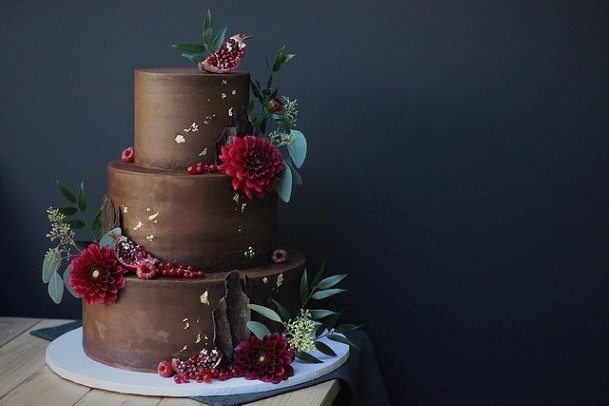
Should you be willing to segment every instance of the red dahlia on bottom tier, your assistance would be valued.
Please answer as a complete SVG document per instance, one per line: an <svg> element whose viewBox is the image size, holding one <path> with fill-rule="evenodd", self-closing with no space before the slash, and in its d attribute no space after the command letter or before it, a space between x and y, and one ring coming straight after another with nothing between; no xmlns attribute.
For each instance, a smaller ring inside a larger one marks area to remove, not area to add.
<svg viewBox="0 0 609 406"><path fill-rule="evenodd" d="M220 159L223 163L217 167L224 174L232 178L232 186L234 190L243 192L250 200L255 195L262 198L273 188L273 183L277 180L284 169L283 159L277 148L266 139L252 135L241 137L232 137L231 143L222 146Z"/></svg>
<svg viewBox="0 0 609 406"><path fill-rule="evenodd" d="M118 297L118 293L125 285L124 275L125 271L119 264L112 249L101 247L94 243L89 245L87 249L83 250L72 262L72 270L70 273L70 283L76 294L89 304L99 303L108 304L116 301Z"/></svg>
<svg viewBox="0 0 609 406"><path fill-rule="evenodd" d="M245 378L251 380L260 380L264 382L270 382L275 384L294 375L294 370L291 364L294 360L295 356L294 352L289 348L289 344L287 339L278 333L274 333L265 337L261 340L254 336L247 340L240 343L235 349L233 366L236 374L241 375Z"/></svg>

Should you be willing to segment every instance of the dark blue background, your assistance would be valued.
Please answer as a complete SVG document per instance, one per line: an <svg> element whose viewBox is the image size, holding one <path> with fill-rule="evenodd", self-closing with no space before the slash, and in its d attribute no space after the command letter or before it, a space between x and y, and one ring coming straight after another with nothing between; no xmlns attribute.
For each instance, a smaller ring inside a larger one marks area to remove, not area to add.
<svg viewBox="0 0 609 406"><path fill-rule="evenodd" d="M53 182L58 178L70 186L84 179L91 197L101 196L105 189L105 165L132 142L132 76L134 68L187 64L168 45L198 39L204 9L211 8L217 24L229 23L230 30L254 33L244 67L260 79L264 74L264 55L271 55L285 42L298 56L281 74L282 91L301 101L300 127L310 140L309 158L302 172L306 183L281 210L281 240L307 254L313 269L324 259L330 271L348 273L346 301L350 320L363 321L375 345L387 387L395 403L601 402L609 393L609 245L609 33L608 14L600 2L544 1L453 1L365 2L352 0L331 2L235 1L194 2L188 1L24 1L3 5L0 20L1 242L0 315L77 318L78 303L70 298L58 306L52 304L40 279L40 262L47 245L45 207L62 202Z"/></svg>

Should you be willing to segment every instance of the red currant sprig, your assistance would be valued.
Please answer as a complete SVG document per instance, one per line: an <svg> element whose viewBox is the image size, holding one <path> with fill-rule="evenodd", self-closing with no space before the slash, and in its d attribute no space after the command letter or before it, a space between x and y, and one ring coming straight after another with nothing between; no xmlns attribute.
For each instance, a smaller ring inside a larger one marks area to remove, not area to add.
<svg viewBox="0 0 609 406"><path fill-rule="evenodd" d="M184 267L183 265L175 266L177 265L167 262L161 262L157 264L157 269L160 276L171 278L184 278L189 279L200 278L204 276L204 272L195 269L191 266Z"/></svg>
<svg viewBox="0 0 609 406"><path fill-rule="evenodd" d="M217 165L200 162L196 163L194 163L189 166L188 166L187 170L188 174L192 175L208 173L217 173L218 169Z"/></svg>

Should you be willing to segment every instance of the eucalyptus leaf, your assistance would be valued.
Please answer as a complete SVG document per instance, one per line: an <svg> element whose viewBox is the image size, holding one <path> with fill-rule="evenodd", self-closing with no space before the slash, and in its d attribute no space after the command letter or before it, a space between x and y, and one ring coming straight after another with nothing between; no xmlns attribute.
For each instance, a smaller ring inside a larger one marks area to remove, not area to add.
<svg viewBox="0 0 609 406"><path fill-rule="evenodd" d="M278 302L273 299L271 299L275 306L276 306L278 313L283 321L289 321L291 318L289 311L283 306Z"/></svg>
<svg viewBox="0 0 609 406"><path fill-rule="evenodd" d="M66 288L71 295L76 298L80 298L79 297L74 290L70 282L70 281L69 277L72 270L72 264L70 263L66 268L63 275L63 281Z"/></svg>
<svg viewBox="0 0 609 406"><path fill-rule="evenodd" d="M315 341L314 343L317 350L326 355L331 356L335 356L337 355L335 351L330 347L326 344L320 341Z"/></svg>
<svg viewBox="0 0 609 406"><path fill-rule="evenodd" d="M48 288L48 293L52 300L57 304L61 302L63 295L64 289L64 285L63 280L56 271L51 276L49 281Z"/></svg>
<svg viewBox="0 0 609 406"><path fill-rule="evenodd" d="M314 356L308 353L304 352L296 352L295 356L301 361L305 363L322 363L324 362L320 360Z"/></svg>
<svg viewBox="0 0 609 406"><path fill-rule="evenodd" d="M316 288L322 277L325 269L325 262L322 262L322 264L319 271L317 273L314 278L311 286L314 288Z"/></svg>
<svg viewBox="0 0 609 406"><path fill-rule="evenodd" d="M287 165L292 173L293 179L293 183L297 184L298 185L302 185L303 181L301 176L298 172L291 158L289 158L284 161Z"/></svg>
<svg viewBox="0 0 609 406"><path fill-rule="evenodd" d="M42 272L42 279L44 283L48 283L53 273L55 273L61 264L61 257L59 252L57 248L47 252L45 255L43 263Z"/></svg>
<svg viewBox="0 0 609 406"><path fill-rule="evenodd" d="M312 319L317 320L331 316L337 314L336 312L330 310L320 309L312 309L310 311Z"/></svg>
<svg viewBox="0 0 609 406"><path fill-rule="evenodd" d="M101 229L101 218L102 212L103 211L99 210L92 223L91 224L91 231L95 234L97 234Z"/></svg>
<svg viewBox="0 0 609 406"><path fill-rule="evenodd" d="M344 274L340 274L342 275L334 275L326 278L319 282L318 288L321 289L327 289L332 287L336 285L342 281L348 275Z"/></svg>
<svg viewBox="0 0 609 406"><path fill-rule="evenodd" d="M78 212L77 208L69 206L65 206L67 207L61 207L58 209L60 213L66 216L71 216L77 213Z"/></svg>
<svg viewBox="0 0 609 406"><path fill-rule="evenodd" d="M257 337L257 338L262 339L266 336L270 335L271 334L267 327L262 324L262 323L255 321L250 321L246 323L247 328Z"/></svg>
<svg viewBox="0 0 609 406"><path fill-rule="evenodd" d="M333 341L339 342L353 347L358 348L353 342L344 336L342 335L332 333L327 336L327 338Z"/></svg>
<svg viewBox="0 0 609 406"><path fill-rule="evenodd" d="M259 305L253 304L249 304L248 307L252 310L267 318L271 320L276 321L281 323L282 321L280 316L273 310L269 308Z"/></svg>
<svg viewBox="0 0 609 406"><path fill-rule="evenodd" d="M105 234L101 238L99 243L100 247L104 247L108 248L113 249L116 243L120 238L122 234L122 231L120 227L118 227L109 231Z"/></svg>
<svg viewBox="0 0 609 406"><path fill-rule="evenodd" d="M278 194L281 199L285 202L289 202L291 196L292 186L293 179L291 170L286 167L283 171L281 177L273 185L274 189ZM264 132L264 129L261 130Z"/></svg>
<svg viewBox="0 0 609 406"><path fill-rule="evenodd" d="M59 182L60 181L57 181L58 187L59 185L60 190L64 196L68 201L72 203L76 203L76 198L74 194L66 187Z"/></svg>
<svg viewBox="0 0 609 406"><path fill-rule="evenodd" d="M301 300L303 304L303 306L309 296L309 289L307 271L308 270L304 269L301 279L300 290Z"/></svg>
<svg viewBox="0 0 609 406"><path fill-rule="evenodd" d="M80 220L64 220L64 222L68 224L72 229L82 229L85 225L84 221Z"/></svg>
<svg viewBox="0 0 609 406"><path fill-rule="evenodd" d="M212 53L222 46L225 41L226 34L227 30L227 26L224 26L224 28L216 34L212 43L209 50Z"/></svg>
<svg viewBox="0 0 609 406"><path fill-rule="evenodd" d="M345 291L345 289L335 288L337 289L332 289L320 290L316 292L312 295L312 298L318 300L324 299L343 292Z"/></svg>
<svg viewBox="0 0 609 406"><path fill-rule="evenodd" d="M297 130L291 130L290 134L293 138L293 142L287 146L288 152L293 161L297 168L301 167L305 160L307 151L307 144L306 139L303 133Z"/></svg>
<svg viewBox="0 0 609 406"><path fill-rule="evenodd" d="M206 17L203 24L203 42L204 44L208 44L211 39L211 37L213 29L212 20L210 11L208 8L207 12Z"/></svg>
<svg viewBox="0 0 609 406"><path fill-rule="evenodd" d="M198 53L203 53L205 50L202 44L194 43L185 43L181 44L173 45L174 48L178 49L187 53L197 54Z"/></svg>
<svg viewBox="0 0 609 406"><path fill-rule="evenodd" d="M77 200L78 206L78 208L83 214L86 210L87 206L86 194L84 188L84 184L85 183L81 182L78 192L78 196Z"/></svg>

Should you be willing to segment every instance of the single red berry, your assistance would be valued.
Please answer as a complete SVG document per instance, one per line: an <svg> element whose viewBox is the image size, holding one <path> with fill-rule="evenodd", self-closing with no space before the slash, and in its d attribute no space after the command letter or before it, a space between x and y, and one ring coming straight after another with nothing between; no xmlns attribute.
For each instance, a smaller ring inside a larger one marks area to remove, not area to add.
<svg viewBox="0 0 609 406"><path fill-rule="evenodd" d="M134 158L135 154L134 149L131 145L130 147L125 148L122 153L121 158L123 162L132 163L134 162Z"/></svg>
<svg viewBox="0 0 609 406"><path fill-rule="evenodd" d="M176 272L176 276L179 277L183 277L185 272L184 269L178 268Z"/></svg>
<svg viewBox="0 0 609 406"><path fill-rule="evenodd" d="M171 268L167 270L167 276L170 277L175 277L175 269Z"/></svg>
<svg viewBox="0 0 609 406"><path fill-rule="evenodd" d="M136 270L136 274L138 278L143 279L152 279L156 277L157 275L157 270L155 266L151 262L145 261L140 263L139 263Z"/></svg>
<svg viewBox="0 0 609 406"><path fill-rule="evenodd" d="M157 369L160 376L164 377L165 378L170 377L174 375L174 370L173 370L171 362L165 360L160 362L159 363Z"/></svg>
<svg viewBox="0 0 609 406"><path fill-rule="evenodd" d="M187 170L188 174L193 175L197 173L196 168L197 167L193 165L189 165L191 166L188 166Z"/></svg>

